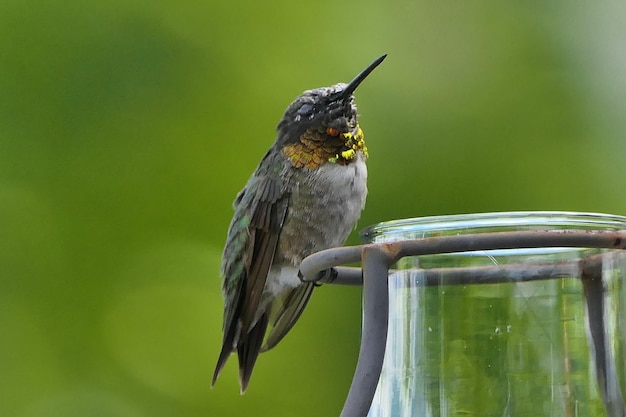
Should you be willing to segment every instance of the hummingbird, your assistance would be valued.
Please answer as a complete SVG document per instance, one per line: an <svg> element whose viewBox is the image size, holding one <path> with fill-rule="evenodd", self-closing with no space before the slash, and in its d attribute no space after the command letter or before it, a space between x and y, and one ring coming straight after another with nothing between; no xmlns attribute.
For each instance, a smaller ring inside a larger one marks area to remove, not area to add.
<svg viewBox="0 0 626 417"><path fill-rule="evenodd" d="M365 78L385 59L385 54L374 61L350 82L305 91L289 105L277 126L277 138L233 203L234 213L228 232L221 265L222 291L224 299L223 334L222 347L212 380L212 387L231 353L237 351L241 394L246 390L259 353L274 348L296 323L307 304L316 284L301 281L298 275L299 265L305 257L318 251L343 245L356 223L365 204L367 189L367 171L365 162L368 155L363 132L358 123L353 93Z"/></svg>

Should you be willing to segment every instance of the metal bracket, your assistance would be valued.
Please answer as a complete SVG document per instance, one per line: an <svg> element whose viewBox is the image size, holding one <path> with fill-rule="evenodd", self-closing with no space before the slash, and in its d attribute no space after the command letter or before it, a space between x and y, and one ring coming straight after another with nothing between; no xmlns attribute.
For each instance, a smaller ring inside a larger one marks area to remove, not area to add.
<svg viewBox="0 0 626 417"><path fill-rule="evenodd" d="M614 232L586 230L548 230L487 233L469 235L447 236L328 249L311 255L304 259L300 267L300 276L303 281L323 282L346 285L363 285L363 319L362 336L358 361L352 383L340 417L365 417L370 409L382 368L387 336L389 299L388 294L388 276L390 267L402 257L472 251L506 249L563 247L584 248L626 249L626 231ZM626 407L623 396L615 384L608 384L607 380L615 381L616 372L614 359L607 353L603 319L605 310L601 297L597 297L597 287L599 280L593 278L593 274L583 274L583 280L588 281L583 292L587 306L587 318L590 328L591 345L601 394L609 417L626 417ZM486 268L475 268L470 270L466 269L445 277L452 277L450 283L473 284L489 279L493 282L498 278L497 272ZM559 277L559 264L554 264L548 271L530 268L527 273L519 275L518 281ZM426 286L440 282L441 271L432 270L430 279L426 279ZM361 262L362 268L346 267L340 265Z"/></svg>

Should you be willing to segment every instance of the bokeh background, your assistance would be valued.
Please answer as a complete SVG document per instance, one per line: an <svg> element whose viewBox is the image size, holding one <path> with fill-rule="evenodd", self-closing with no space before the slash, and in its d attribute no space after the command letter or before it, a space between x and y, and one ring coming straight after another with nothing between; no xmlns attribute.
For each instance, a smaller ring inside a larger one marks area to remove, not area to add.
<svg viewBox="0 0 626 417"><path fill-rule="evenodd" d="M429 215L509 210L575 210L626 214L623 174L626 156L626 7L623 2L505 2L455 3L399 0L379 1L257 2L252 0L104 1L0 1L0 415L14 417L325 416L339 415L356 361L360 332L360 289L322 286L293 332L274 350L261 356L246 396L239 396L235 358L229 362L214 390L209 383L221 340L220 256L235 196L274 139L274 129L285 107L303 90L348 80L383 52L390 55L356 93L369 151L370 195L358 228L383 220Z"/></svg>

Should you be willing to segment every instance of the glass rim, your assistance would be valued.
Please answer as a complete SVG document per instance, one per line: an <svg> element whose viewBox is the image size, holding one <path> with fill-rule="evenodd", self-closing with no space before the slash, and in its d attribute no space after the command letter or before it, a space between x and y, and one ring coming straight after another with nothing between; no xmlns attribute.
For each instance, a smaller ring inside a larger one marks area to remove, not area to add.
<svg viewBox="0 0 626 417"><path fill-rule="evenodd" d="M592 227L616 229L622 230L626 228L626 216L589 212L561 211L506 211L504 212L490 212L429 216L402 219L386 221L365 227L358 233L362 240L369 239L382 234L394 234L424 231L428 232L468 228L476 229L486 227L547 226L565 226L572 227L579 226L587 229Z"/></svg>

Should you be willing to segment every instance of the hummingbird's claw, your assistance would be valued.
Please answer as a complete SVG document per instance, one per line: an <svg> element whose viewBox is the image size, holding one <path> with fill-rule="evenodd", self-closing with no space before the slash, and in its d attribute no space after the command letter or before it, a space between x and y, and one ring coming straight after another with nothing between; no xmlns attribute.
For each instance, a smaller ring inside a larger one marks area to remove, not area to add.
<svg viewBox="0 0 626 417"><path fill-rule="evenodd" d="M335 268L329 268L318 273L316 279L309 280L305 278L301 271L298 271L298 277L302 283L314 283L315 286L320 286L324 283L332 283L337 277L338 273Z"/></svg>

